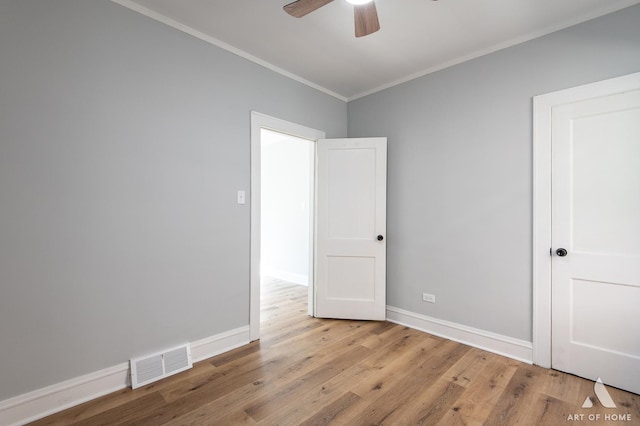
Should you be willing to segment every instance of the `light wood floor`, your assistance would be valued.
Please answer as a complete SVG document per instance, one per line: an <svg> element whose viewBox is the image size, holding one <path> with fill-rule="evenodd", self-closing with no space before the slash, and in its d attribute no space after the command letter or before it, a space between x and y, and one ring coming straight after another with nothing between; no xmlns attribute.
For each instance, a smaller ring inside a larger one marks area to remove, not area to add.
<svg viewBox="0 0 640 426"><path fill-rule="evenodd" d="M255 424L268 425L364 425L377 424L400 425L521 425L611 424L640 425L640 396L608 387L617 409L604 409L595 398L592 382L570 375L529 365L487 352L387 322L364 322L316 319L306 316L306 288L272 280L267 287L263 300L261 340L197 364L191 370L134 391L126 389L33 423L37 425L213 425ZM605 420L605 415L624 415L631 414L631 421ZM587 395L595 401L592 409L580 408Z"/></svg>

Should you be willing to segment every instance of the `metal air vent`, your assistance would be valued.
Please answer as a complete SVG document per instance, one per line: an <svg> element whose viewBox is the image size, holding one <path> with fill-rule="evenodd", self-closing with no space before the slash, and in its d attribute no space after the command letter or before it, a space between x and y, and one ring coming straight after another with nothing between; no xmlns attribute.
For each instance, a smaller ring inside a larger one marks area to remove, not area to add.
<svg viewBox="0 0 640 426"><path fill-rule="evenodd" d="M190 345L187 344L159 353L137 358L132 358L130 362L131 368L131 378L132 388L134 389L188 369L192 368L192 361Z"/></svg>

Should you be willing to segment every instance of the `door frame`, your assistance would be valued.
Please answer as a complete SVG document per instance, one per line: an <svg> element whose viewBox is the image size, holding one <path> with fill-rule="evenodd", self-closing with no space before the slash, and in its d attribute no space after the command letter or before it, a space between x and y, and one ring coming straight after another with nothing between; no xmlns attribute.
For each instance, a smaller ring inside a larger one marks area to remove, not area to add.
<svg viewBox="0 0 640 426"><path fill-rule="evenodd" d="M266 129L309 140L315 143L319 139L325 138L325 132L253 111L251 111L251 179L250 202L251 221L250 232L250 287L249 316L250 342L260 339L260 306L261 302L260 291L261 229L261 129ZM308 299L308 314L314 316L314 292L315 288L314 257L315 224L314 220L315 214L315 153L311 170L312 180L311 178L310 223L309 274Z"/></svg>
<svg viewBox="0 0 640 426"><path fill-rule="evenodd" d="M533 364L551 369L552 363L551 329L552 325L552 301L551 297L552 283L552 258L551 254L552 244L551 224L552 212L552 167L552 131L552 110L554 106L627 92L640 87L640 72L632 74L545 94L533 97L533 265Z"/></svg>

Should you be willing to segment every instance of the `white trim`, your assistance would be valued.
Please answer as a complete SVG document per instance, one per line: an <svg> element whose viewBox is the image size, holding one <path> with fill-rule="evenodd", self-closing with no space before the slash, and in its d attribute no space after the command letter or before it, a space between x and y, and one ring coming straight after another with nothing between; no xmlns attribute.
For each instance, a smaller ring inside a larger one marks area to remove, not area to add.
<svg viewBox="0 0 640 426"><path fill-rule="evenodd" d="M0 402L0 424L13 426L25 424L113 392L120 390L129 386L129 361L103 370L98 371L56 384Z"/></svg>
<svg viewBox="0 0 640 426"><path fill-rule="evenodd" d="M315 143L310 154L309 163L309 169L311 178L309 181L309 210L310 214L309 221L309 246L307 286L308 286L307 309L309 316L315 316L316 309L315 302L315 284L316 280L315 275L316 270L315 265L316 219L316 169L317 143Z"/></svg>
<svg viewBox="0 0 640 426"><path fill-rule="evenodd" d="M629 0L611 4L607 4L595 11L579 16L570 19L545 28L471 53L423 70L355 95L350 96L346 99L349 102L387 89L416 79L441 70L499 51L555 32L617 11L634 5L640 3L640 0Z"/></svg>
<svg viewBox="0 0 640 426"><path fill-rule="evenodd" d="M259 58L220 40L179 22L160 13L147 8L131 0L110 0L113 2L200 39L271 70L345 102L349 102L381 91L447 68L497 51L523 43L558 31L640 3L640 0L622 0L611 4L607 4L595 11L561 22L549 27L492 46L445 62L439 65L425 69L374 88L351 96L345 96L319 85Z"/></svg>
<svg viewBox="0 0 640 426"><path fill-rule="evenodd" d="M250 263L250 341L260 339L260 279L261 215L261 132L263 128L313 141L325 138L325 132L252 111L251 116L251 179L250 204L251 208L250 253L251 258ZM312 261L309 267L309 275L310 281L308 287L309 315L313 316L313 300L314 284L314 266ZM311 214L314 215L314 203L310 207ZM312 233L311 246L313 247L315 238Z"/></svg>
<svg viewBox="0 0 640 426"><path fill-rule="evenodd" d="M307 275L295 273L283 270L267 268L263 268L260 274L264 277L269 277L277 280L281 280L300 285L307 286L309 285L309 278Z"/></svg>
<svg viewBox="0 0 640 426"><path fill-rule="evenodd" d="M533 225L532 272L533 288L532 295L533 301L532 324L533 359L534 364L547 368L551 368L551 236L551 105L546 105L543 97L534 97L533 102L534 115L533 120Z"/></svg>
<svg viewBox="0 0 640 426"><path fill-rule="evenodd" d="M24 394L0 402L0 424L12 426L25 424L130 386L129 361L98 371L94 372ZM238 328L207 338L192 342L192 356L194 362L203 360L249 343L249 326Z"/></svg>
<svg viewBox="0 0 640 426"><path fill-rule="evenodd" d="M192 355L192 359L194 363L198 362L229 351L248 344L250 340L249 325L238 328L196 341L191 344Z"/></svg>
<svg viewBox="0 0 640 426"><path fill-rule="evenodd" d="M147 8L130 0L111 0L111 1L178 30L223 49L229 52L248 60L272 71L282 75L340 100L346 102L348 98L281 68L222 41L177 21L162 14Z"/></svg>
<svg viewBox="0 0 640 426"><path fill-rule="evenodd" d="M430 317L393 307L387 305L387 321L402 325L431 334L504 356L530 364L532 363L532 346L531 342L526 341L455 323Z"/></svg>
<svg viewBox="0 0 640 426"><path fill-rule="evenodd" d="M640 88L640 72L559 91L534 97L533 102L534 109L533 126L533 205L533 363L548 368L552 366L551 332L552 319L551 314L551 261L550 250L552 246L551 221L552 214L551 193L552 174L551 169L552 160L551 151L551 113L554 106L630 91Z"/></svg>

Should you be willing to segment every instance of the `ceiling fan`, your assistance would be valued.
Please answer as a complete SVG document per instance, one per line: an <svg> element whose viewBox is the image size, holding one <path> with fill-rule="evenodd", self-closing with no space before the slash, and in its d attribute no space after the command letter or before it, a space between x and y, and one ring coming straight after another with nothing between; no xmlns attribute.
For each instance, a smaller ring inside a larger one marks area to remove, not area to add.
<svg viewBox="0 0 640 426"><path fill-rule="evenodd" d="M356 37L362 37L373 33L379 30L380 28L376 7L373 0L345 0L349 3L354 5L355 29L355 33ZM334 0L298 0L284 6L283 9L292 16L299 18L308 14L333 1Z"/></svg>

